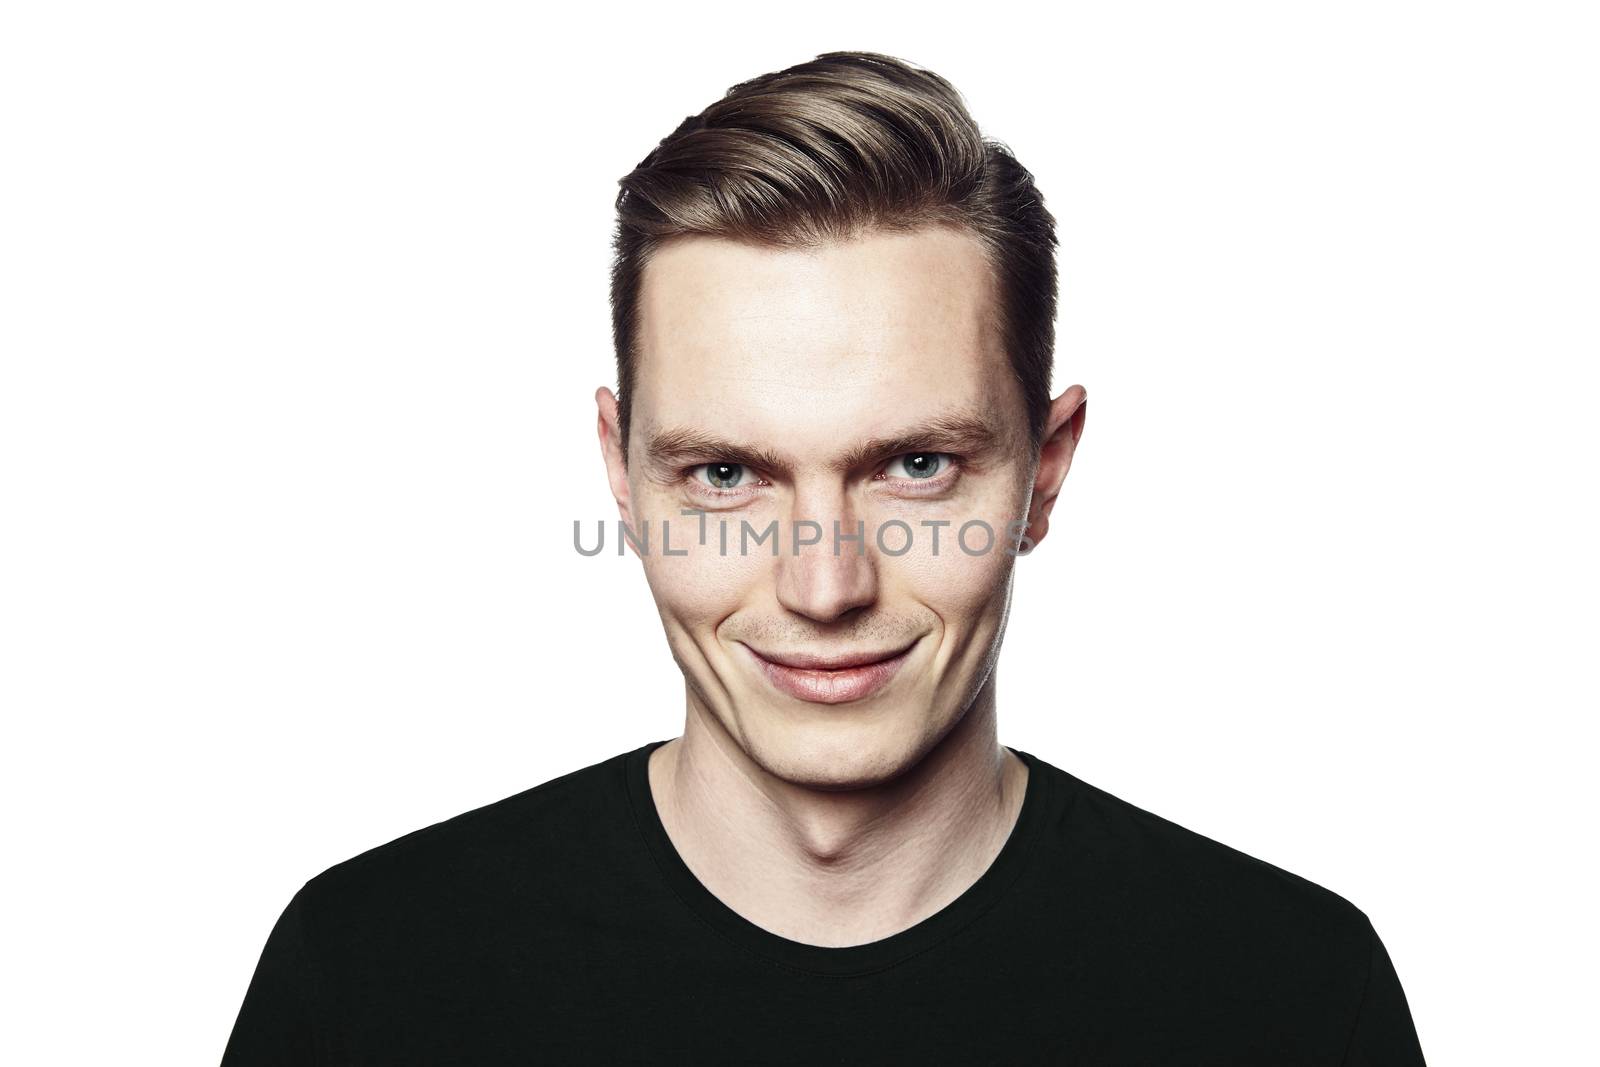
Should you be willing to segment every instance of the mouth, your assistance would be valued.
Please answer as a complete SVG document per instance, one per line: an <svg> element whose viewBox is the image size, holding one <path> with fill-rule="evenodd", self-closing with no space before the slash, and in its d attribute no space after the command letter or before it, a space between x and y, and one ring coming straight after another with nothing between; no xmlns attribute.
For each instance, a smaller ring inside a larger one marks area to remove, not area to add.
<svg viewBox="0 0 1600 1067"><path fill-rule="evenodd" d="M863 699L876 693L888 684L908 659L917 641L897 650L868 651L828 654L760 652L742 643L773 687L791 696L812 703L837 704Z"/></svg>

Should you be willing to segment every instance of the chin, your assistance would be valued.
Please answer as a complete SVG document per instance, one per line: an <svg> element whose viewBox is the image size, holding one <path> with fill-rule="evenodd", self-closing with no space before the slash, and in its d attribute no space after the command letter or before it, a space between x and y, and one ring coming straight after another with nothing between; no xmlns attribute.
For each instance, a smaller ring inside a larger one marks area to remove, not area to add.
<svg viewBox="0 0 1600 1067"><path fill-rule="evenodd" d="M794 785L813 789L838 791L867 788L891 781L914 765L924 744L923 723L909 723L899 716L882 713L851 715L838 705L827 713L798 719L780 715L769 716L764 727L747 733L747 754L767 772Z"/></svg>

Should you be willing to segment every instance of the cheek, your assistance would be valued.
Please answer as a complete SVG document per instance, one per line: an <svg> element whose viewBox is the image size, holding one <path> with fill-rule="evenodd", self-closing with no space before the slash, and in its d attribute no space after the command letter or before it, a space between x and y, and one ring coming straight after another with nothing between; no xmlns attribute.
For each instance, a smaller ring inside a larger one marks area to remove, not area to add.
<svg viewBox="0 0 1600 1067"><path fill-rule="evenodd" d="M736 527L731 531L726 555L721 554L718 524L708 515L705 546L699 545L699 521L691 515L677 520L669 520L671 556L666 553L659 524L652 529L653 540L643 561L648 584L664 619L692 632L711 631L723 620L750 602L763 585L772 564L767 548L740 555Z"/></svg>
<svg viewBox="0 0 1600 1067"><path fill-rule="evenodd" d="M979 624L984 616L1003 611L1015 557L1006 550L1015 544L1008 528L1025 510L1011 481L996 485L993 492L942 509L899 508L878 517L881 522L900 521L910 528L909 540L904 528L885 529L884 541L888 548L897 551L909 543L909 549L897 556L881 555L883 569L896 575L896 585L943 618L947 627L969 629ZM922 525L924 521L941 521L947 524L936 528Z"/></svg>
<svg viewBox="0 0 1600 1067"><path fill-rule="evenodd" d="M763 559L738 555L738 523L726 529L727 553L719 555L719 515L710 512L702 517L680 514L685 504L676 496L646 482L634 481L630 484L636 522L649 524L649 548L640 552L647 583L671 638L674 628L697 634L711 629L748 602L761 577Z"/></svg>
<svg viewBox="0 0 1600 1067"><path fill-rule="evenodd" d="M937 556L933 555L931 542L925 547L920 544L904 555L886 562L885 567L895 573L898 586L941 618L947 630L969 631L979 626L986 615L998 615L1003 608L1013 558L1003 553L1004 529L996 529L996 543L989 551L974 556L963 552L956 543L955 528L941 530ZM988 539L980 527L968 530L967 544L975 551ZM920 534L929 535L932 531L920 530Z"/></svg>

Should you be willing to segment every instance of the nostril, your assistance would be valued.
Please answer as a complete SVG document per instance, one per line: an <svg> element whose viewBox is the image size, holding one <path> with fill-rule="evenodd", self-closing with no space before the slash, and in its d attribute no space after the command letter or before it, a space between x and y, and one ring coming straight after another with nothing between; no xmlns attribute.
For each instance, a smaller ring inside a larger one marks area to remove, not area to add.
<svg viewBox="0 0 1600 1067"><path fill-rule="evenodd" d="M879 593L875 569L867 557L822 555L782 558L776 585L778 600L786 609L817 621L834 621L874 604Z"/></svg>

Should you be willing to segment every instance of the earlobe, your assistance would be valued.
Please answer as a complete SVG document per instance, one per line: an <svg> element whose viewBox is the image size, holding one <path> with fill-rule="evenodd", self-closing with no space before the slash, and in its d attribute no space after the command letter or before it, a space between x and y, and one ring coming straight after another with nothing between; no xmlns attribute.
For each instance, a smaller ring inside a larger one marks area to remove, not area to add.
<svg viewBox="0 0 1600 1067"><path fill-rule="evenodd" d="M1086 421L1087 398L1085 389L1080 385L1073 385L1053 401L1045 429L1045 439L1042 443L1032 491L1026 536L1035 547L1048 532L1050 515L1072 462L1076 447L1082 436Z"/></svg>
<svg viewBox="0 0 1600 1067"><path fill-rule="evenodd" d="M596 390L597 418L596 426L603 459L606 467L609 486L623 521L631 523L630 489L628 485L626 465L621 446L617 400L610 390L603 386Z"/></svg>

